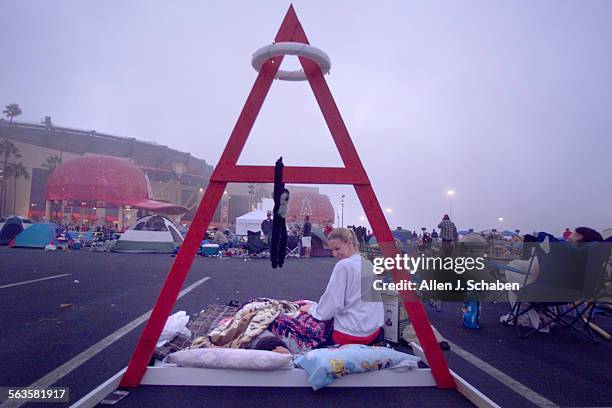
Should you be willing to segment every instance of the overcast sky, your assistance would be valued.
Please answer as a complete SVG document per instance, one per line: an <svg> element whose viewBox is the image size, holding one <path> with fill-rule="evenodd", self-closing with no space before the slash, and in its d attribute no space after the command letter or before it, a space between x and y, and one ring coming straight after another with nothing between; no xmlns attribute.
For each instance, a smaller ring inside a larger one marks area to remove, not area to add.
<svg viewBox="0 0 612 408"><path fill-rule="evenodd" d="M484 228L560 231L565 227L591 226L600 230L612 226L612 46L612 1L316 1L292 2L312 45L322 48L332 59L332 72L326 79L384 209L390 207L389 224L413 229L436 226L443 214L450 212L446 191L453 188L452 215L459 228ZM55 124L100 131L164 144L216 164L257 75L250 63L251 53L272 41L288 7L290 1L60 1L0 1L0 36L3 40L0 67L0 104L19 103L24 113L18 120L37 122L49 114ZM274 82L239 163L270 165L282 154L287 165L342 165L308 83ZM346 194L344 224L358 223L363 213L352 187L321 187L338 207L340 194ZM295 57L286 57L283 67L298 67Z"/></svg>

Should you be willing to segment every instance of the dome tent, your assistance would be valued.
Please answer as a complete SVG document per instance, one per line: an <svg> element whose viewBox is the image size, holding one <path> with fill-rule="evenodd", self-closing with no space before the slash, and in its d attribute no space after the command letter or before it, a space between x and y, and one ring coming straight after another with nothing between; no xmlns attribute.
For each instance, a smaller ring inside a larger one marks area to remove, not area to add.
<svg viewBox="0 0 612 408"><path fill-rule="evenodd" d="M246 236L249 230L254 232L261 231L261 223L266 219L267 215L267 211L261 209L257 209L247 213L236 218L236 235L242 236Z"/></svg>
<svg viewBox="0 0 612 408"><path fill-rule="evenodd" d="M23 230L20 234L15 237L14 246L17 247L44 248L50 244L57 244L57 235L60 230L59 226L54 223L37 223L28 228Z"/></svg>
<svg viewBox="0 0 612 408"><path fill-rule="evenodd" d="M123 252L171 253L182 244L183 238L178 228L168 219L159 215L151 215L139 218L134 225L123 233L114 247L112 251Z"/></svg>

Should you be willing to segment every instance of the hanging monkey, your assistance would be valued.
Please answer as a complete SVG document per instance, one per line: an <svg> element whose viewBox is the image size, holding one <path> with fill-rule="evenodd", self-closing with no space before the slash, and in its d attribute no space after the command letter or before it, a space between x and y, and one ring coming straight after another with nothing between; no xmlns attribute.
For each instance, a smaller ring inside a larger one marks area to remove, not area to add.
<svg viewBox="0 0 612 408"><path fill-rule="evenodd" d="M289 191L284 186L282 179L284 165L280 156L275 165L274 190L274 199L273 220L271 246L270 250L272 267L274 268L283 266L286 253L287 238L286 219L287 209L289 198Z"/></svg>

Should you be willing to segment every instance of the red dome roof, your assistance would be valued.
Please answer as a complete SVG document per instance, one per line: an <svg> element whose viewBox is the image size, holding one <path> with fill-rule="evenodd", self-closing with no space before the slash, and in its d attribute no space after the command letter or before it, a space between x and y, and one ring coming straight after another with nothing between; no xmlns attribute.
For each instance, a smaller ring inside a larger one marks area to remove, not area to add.
<svg viewBox="0 0 612 408"><path fill-rule="evenodd" d="M126 160L108 156L96 155L88 155L69 160L56 168L49 176L47 180L45 194L47 200L73 200L93 202L102 201L118 205L123 205L127 204L156 211L168 213L179 213L187 211L186 208L149 199L148 188L144 173L135 165Z"/></svg>
<svg viewBox="0 0 612 408"><path fill-rule="evenodd" d="M334 210L328 197L319 193L307 191L292 191L289 187L290 191L290 199L287 212L287 221L292 222L298 220L300 221L304 219L305 215L310 215L310 220L315 223L333 223L334 219Z"/></svg>

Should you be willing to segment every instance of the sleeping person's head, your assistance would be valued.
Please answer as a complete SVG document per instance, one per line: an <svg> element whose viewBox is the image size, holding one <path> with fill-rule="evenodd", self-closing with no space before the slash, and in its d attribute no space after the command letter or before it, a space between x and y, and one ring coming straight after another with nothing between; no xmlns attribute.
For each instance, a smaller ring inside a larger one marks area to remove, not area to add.
<svg viewBox="0 0 612 408"><path fill-rule="evenodd" d="M284 354L291 354L287 346L281 339L276 336L267 336L263 335L256 338L253 342L250 348L252 349L268 351L272 351Z"/></svg>

